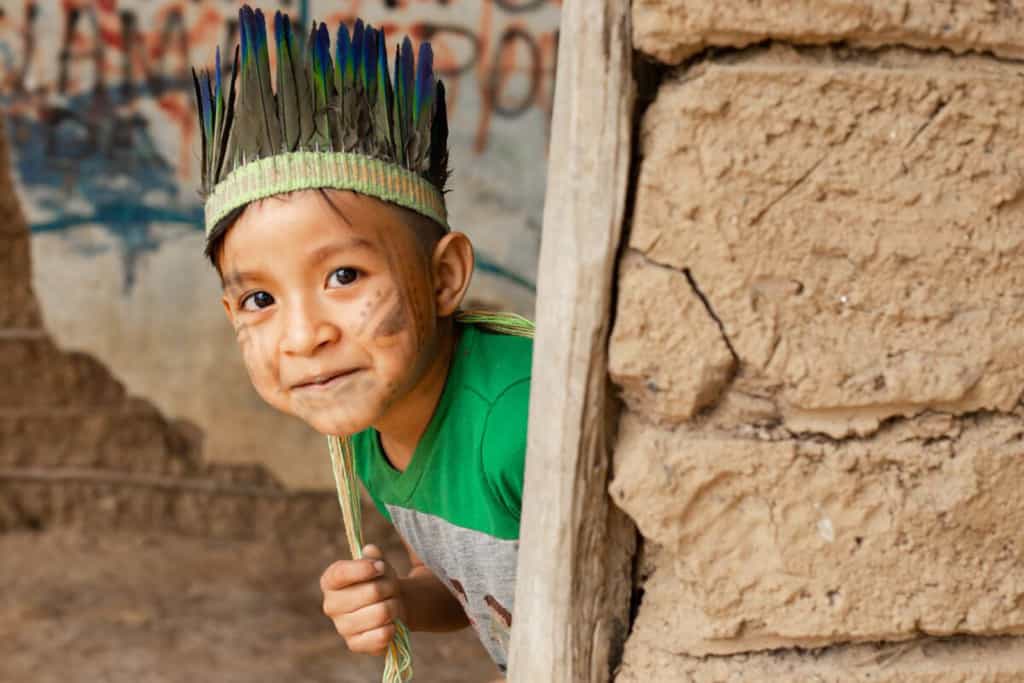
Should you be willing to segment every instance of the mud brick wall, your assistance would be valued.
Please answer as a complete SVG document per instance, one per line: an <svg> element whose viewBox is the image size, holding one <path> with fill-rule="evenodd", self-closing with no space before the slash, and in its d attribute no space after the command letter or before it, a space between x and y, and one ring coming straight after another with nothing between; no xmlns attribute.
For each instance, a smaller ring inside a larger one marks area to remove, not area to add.
<svg viewBox="0 0 1024 683"><path fill-rule="evenodd" d="M635 46L665 69L641 122L636 198L627 247L619 268L619 296L610 349L610 373L627 405L619 429L611 494L643 534L638 611L617 681L1020 681L1024 673L1024 472L1024 61L1024 2L781 2L636 0L633 9Z"/></svg>
<svg viewBox="0 0 1024 683"><path fill-rule="evenodd" d="M149 401L127 395L122 385L103 365L87 354L59 350L43 327L31 285L29 235L10 176L5 135L0 124L0 452L0 532L71 525L101 531L116 529L143 529L222 537L275 538L293 543L334 543L344 537L334 493L287 491L263 466L211 464L201 458L203 433L191 424L165 419Z"/></svg>

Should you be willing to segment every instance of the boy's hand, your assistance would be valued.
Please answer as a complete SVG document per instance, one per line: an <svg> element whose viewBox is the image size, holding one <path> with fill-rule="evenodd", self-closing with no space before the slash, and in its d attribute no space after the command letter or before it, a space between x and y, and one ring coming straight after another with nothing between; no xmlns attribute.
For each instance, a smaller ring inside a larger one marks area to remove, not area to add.
<svg viewBox="0 0 1024 683"><path fill-rule="evenodd" d="M338 561L329 566L322 575L320 583L324 596L323 611L333 622L336 629L352 652L379 656L385 654L395 632L394 620L405 620L405 607L399 591L399 584L394 572L383 560L382 552L375 546L369 544L363 549L364 560Z"/></svg>

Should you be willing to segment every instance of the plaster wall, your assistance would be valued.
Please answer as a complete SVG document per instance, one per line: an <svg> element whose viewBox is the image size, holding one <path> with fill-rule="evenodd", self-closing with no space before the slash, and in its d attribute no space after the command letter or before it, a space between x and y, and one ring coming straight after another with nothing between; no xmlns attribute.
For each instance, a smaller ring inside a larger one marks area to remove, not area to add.
<svg viewBox="0 0 1024 683"><path fill-rule="evenodd" d="M1024 549L1020 534L1024 510L1019 494L1024 458L1022 346L1024 339L1024 160L1020 159L1023 67L1010 28L1023 7L1008 3L898 3L759 3L638 0L633 9L635 45L652 58L670 63L642 120L636 200L629 239L619 270L619 300L610 348L610 373L626 405L619 430L611 495L636 523L645 541L638 580L642 598L617 681L1011 681L1024 676ZM711 44L739 50L701 50Z"/></svg>
<svg viewBox="0 0 1024 683"><path fill-rule="evenodd" d="M216 463L264 463L291 488L332 486L323 438L304 424L273 412L252 390L222 310L218 279L203 257L202 215L197 193L199 152L189 66L212 66L217 45L228 54L237 40L237 0L68 2L15 0L0 7L0 103L6 123L15 190L31 232L2 254L12 273L34 261L32 282L40 304L30 313L43 321L60 347L89 354L110 368L131 394L146 396L166 416L190 420L205 433L205 456ZM470 235L477 249L478 267L469 303L530 313L532 306L560 4L554 0L425 0L363 1L283 0L258 4L270 18L278 7L302 24L315 18L332 24L361 17L385 29L392 44L403 35L432 40L440 73L448 88L453 176L448 199L452 225Z"/></svg>
<svg viewBox="0 0 1024 683"><path fill-rule="evenodd" d="M0 162L0 253L7 258L0 272L0 289L8 295L0 303L0 532L29 529L41 530L56 525L87 527L93 531L120 529L169 530L212 537L273 537L306 544L333 544L342 534L336 499L330 492L289 493L268 469L258 464L223 464L203 461L203 433L188 421L165 418L150 402L128 393L123 385L99 360L83 352L61 350L42 324L30 284L32 267L28 255L28 229L11 180L10 168ZM369 517L370 533L389 542L395 542L381 519ZM7 158L7 138L0 129L0 161Z"/></svg>

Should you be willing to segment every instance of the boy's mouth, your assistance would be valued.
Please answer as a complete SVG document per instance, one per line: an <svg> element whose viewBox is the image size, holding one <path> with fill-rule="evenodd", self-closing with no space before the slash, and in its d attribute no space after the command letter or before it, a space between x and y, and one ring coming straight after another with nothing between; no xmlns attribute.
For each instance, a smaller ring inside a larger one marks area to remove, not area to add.
<svg viewBox="0 0 1024 683"><path fill-rule="evenodd" d="M336 384L357 372L357 368L347 370L320 374L308 377L293 385L291 390L307 389L314 390L322 388L328 388Z"/></svg>

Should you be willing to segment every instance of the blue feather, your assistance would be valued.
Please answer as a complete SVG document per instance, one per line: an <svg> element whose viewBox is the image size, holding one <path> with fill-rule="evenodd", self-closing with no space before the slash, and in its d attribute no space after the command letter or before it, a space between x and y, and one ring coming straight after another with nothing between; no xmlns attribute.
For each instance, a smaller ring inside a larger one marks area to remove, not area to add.
<svg viewBox="0 0 1024 683"><path fill-rule="evenodd" d="M401 60L402 66L403 86L407 95L411 98L413 87L414 66L413 51L413 47L410 39L407 35L402 42Z"/></svg>
<svg viewBox="0 0 1024 683"><path fill-rule="evenodd" d="M386 42L386 36L382 29L376 32L377 44L377 61L376 74L378 98L382 98L388 117L392 116L393 97L388 66L388 56Z"/></svg>
<svg viewBox="0 0 1024 683"><path fill-rule="evenodd" d="M382 96L386 89L385 81L389 78L388 57L386 43L386 36L382 30L377 32L377 73L378 89ZM387 102L390 108L391 103Z"/></svg>
<svg viewBox="0 0 1024 683"><path fill-rule="evenodd" d="M251 14L251 9L247 5L242 7L239 11L240 44L241 60L241 68L246 70L249 60L249 41L250 43L247 11Z"/></svg>
<svg viewBox="0 0 1024 683"><path fill-rule="evenodd" d="M363 66L363 45L365 37L365 28L361 19L357 19L354 26L352 44L352 61L355 79L361 81L364 88L366 84L365 73Z"/></svg>
<svg viewBox="0 0 1024 683"><path fill-rule="evenodd" d="M414 124L418 124L421 118L428 115L431 106L434 92L433 54L431 45L425 41L420 44L416 67L417 71L413 101L413 118Z"/></svg>
<svg viewBox="0 0 1024 683"><path fill-rule="evenodd" d="M205 86L202 90L203 96L204 126L208 140L212 143L214 131L214 111L212 101L213 96L212 87L212 83L208 72L204 77Z"/></svg>
<svg viewBox="0 0 1024 683"><path fill-rule="evenodd" d="M403 41L401 48L400 59L401 68L399 69L401 81L401 98L400 106L402 113L402 124L405 129L404 132L407 136L409 132L408 127L413 119L412 104L413 106L414 73L413 50L411 41L407 35ZM395 82L395 92L399 93L399 84Z"/></svg>
<svg viewBox="0 0 1024 683"><path fill-rule="evenodd" d="M277 53L277 59L278 63L291 59L293 42L290 19L288 15L278 11L275 14L275 42Z"/></svg>
<svg viewBox="0 0 1024 683"><path fill-rule="evenodd" d="M339 77L338 79L339 83L344 83L345 69L352 64L350 58L351 42L348 29L346 25L342 23L338 28L335 49L336 47L335 68Z"/></svg>
<svg viewBox="0 0 1024 683"><path fill-rule="evenodd" d="M261 9L256 9L254 16L255 27L254 36L255 40L253 46L255 54L261 57L266 54L267 48L267 42L266 21Z"/></svg>
<svg viewBox="0 0 1024 683"><path fill-rule="evenodd" d="M330 40L329 31L325 23L321 23L317 35L317 56L322 76L325 84L330 83L329 78L331 74L328 73L330 62Z"/></svg>

